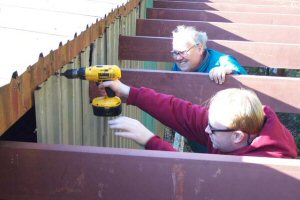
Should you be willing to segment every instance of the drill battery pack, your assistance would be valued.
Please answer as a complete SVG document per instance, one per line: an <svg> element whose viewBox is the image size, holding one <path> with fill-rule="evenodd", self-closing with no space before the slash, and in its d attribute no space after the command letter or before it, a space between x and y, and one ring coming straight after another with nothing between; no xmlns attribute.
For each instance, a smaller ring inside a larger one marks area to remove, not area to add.
<svg viewBox="0 0 300 200"><path fill-rule="evenodd" d="M120 98L116 96L114 97L109 97L105 96L107 97L98 97L93 99L92 104L93 111L94 115L99 116L116 116L120 115L122 111L121 100Z"/></svg>

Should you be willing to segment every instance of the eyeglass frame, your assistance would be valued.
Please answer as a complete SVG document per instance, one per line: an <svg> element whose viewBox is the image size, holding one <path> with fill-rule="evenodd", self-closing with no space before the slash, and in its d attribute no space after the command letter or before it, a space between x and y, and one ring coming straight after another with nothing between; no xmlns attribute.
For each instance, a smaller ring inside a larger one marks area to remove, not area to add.
<svg viewBox="0 0 300 200"><path fill-rule="evenodd" d="M234 129L216 129L211 126L209 122L208 124L209 128L211 132L211 134L215 134L215 132L232 132L237 130Z"/></svg>
<svg viewBox="0 0 300 200"><path fill-rule="evenodd" d="M233 132L237 130L233 129L216 129L212 127L210 123L208 123L208 126L211 132L211 134L215 134L215 132ZM246 133L247 135L247 144L250 145L251 143L251 139L250 134Z"/></svg>
<svg viewBox="0 0 300 200"><path fill-rule="evenodd" d="M183 51L177 51L173 50L170 52L175 59L178 55L179 56L183 57L187 56L187 53L193 48L200 44L201 43L197 43L195 44L188 49Z"/></svg>

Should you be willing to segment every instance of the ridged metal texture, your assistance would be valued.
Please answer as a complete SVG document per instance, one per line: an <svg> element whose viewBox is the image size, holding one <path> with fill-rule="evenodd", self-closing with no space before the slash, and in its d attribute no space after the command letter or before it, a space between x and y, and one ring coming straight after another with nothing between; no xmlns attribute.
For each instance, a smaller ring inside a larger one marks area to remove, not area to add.
<svg viewBox="0 0 300 200"><path fill-rule="evenodd" d="M88 28L77 37L63 45L59 45L58 49L50 52L47 56L40 55L38 62L31 66L20 76L12 79L10 83L0 88L0 136L33 106L33 93L39 85L46 81L52 75L58 70L70 62L75 58L79 59L79 54L88 47L106 32L107 29L115 22L125 20L132 15L132 11L137 9L139 13L140 0L130 0L127 4L116 9L103 19L98 21L89 28ZM125 27L130 29L132 27ZM49 81L51 80L52 76Z"/></svg>
<svg viewBox="0 0 300 200"><path fill-rule="evenodd" d="M53 75L41 85L41 89L35 91L35 104L37 120L37 137L39 143L58 144L71 144L95 146L133 148L140 148L134 142L114 136L113 132L109 129L107 125L109 117L97 117L93 115L92 108L89 97L89 81L69 80L63 77ZM92 43L79 54L71 63L64 66L60 71L62 72L67 69L100 64L116 64L123 68L131 68L144 69L144 62L138 61L118 61L119 35L134 35L136 28L136 19L145 17L145 13L147 1L142 1L140 5L134 8L128 15L119 17L112 23L106 27L103 35ZM138 109L133 107L123 106L122 115L129 116L144 122L148 128L156 132L163 133L165 128L159 123L151 117L142 112ZM163 64L157 66L165 68Z"/></svg>

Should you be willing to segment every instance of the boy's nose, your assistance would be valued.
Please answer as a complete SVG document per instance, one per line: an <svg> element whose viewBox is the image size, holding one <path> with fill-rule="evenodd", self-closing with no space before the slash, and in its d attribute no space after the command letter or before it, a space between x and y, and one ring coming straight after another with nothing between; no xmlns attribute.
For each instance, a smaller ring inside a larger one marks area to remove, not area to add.
<svg viewBox="0 0 300 200"><path fill-rule="evenodd" d="M207 134L211 134L212 133L208 125L205 129L205 131Z"/></svg>

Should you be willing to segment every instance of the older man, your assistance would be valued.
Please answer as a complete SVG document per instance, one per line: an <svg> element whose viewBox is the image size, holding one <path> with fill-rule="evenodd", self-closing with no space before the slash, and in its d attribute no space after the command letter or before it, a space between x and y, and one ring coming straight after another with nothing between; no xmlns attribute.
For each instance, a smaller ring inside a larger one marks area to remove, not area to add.
<svg viewBox="0 0 300 200"><path fill-rule="evenodd" d="M175 63L173 67L173 71L194 72L198 72L209 73L210 79L215 81L216 83L220 84L224 83L226 74L247 74L246 70L242 67L234 57L229 55L224 54L206 47L207 39L207 35L205 32L201 32L197 31L194 27L186 26L177 26L177 28L172 32L173 36L173 49L171 52L174 59Z"/></svg>

